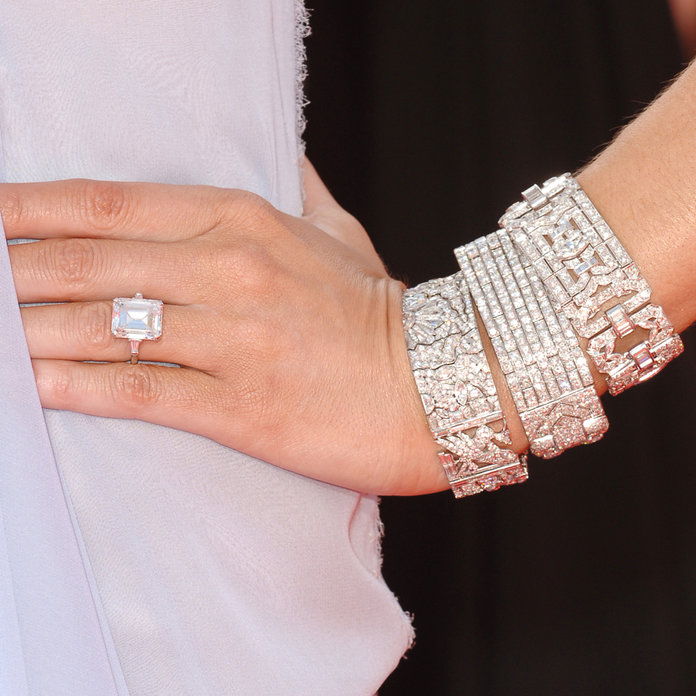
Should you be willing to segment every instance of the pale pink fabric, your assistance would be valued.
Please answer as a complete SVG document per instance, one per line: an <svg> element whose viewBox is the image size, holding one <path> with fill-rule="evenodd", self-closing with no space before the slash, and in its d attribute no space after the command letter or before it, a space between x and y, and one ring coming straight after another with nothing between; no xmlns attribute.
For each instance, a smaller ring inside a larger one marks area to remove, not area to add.
<svg viewBox="0 0 696 696"><path fill-rule="evenodd" d="M377 500L287 472L198 436L146 423L40 410L4 245L0 245L0 304L4 332L0 362L0 398L5 414L0 427L0 693L15 696L79 696L370 695L376 691L412 640L412 626L380 575L380 529ZM210 184L251 189L291 214L301 212L297 125L297 8L292 0L59 0L5 0L0 6L0 176L5 182L79 177Z"/></svg>

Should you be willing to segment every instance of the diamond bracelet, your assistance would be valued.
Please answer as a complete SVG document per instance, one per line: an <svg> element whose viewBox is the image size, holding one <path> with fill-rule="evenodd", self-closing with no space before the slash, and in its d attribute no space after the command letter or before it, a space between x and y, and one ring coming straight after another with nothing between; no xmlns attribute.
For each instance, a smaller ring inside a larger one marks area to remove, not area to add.
<svg viewBox="0 0 696 696"><path fill-rule="evenodd" d="M598 441L608 429L609 423L596 390L587 357L581 348L570 323L563 314L556 313L543 286L534 269L523 261L504 229L489 236L489 245L500 243L501 251L492 250L498 259L505 258L519 289L549 361L551 369L550 375L543 354L537 357L542 373L552 385L554 377L560 392L553 402L535 410L532 418L528 418L530 429L537 443L531 451L537 456L544 458L555 457L567 449L582 444L588 444Z"/></svg>
<svg viewBox="0 0 696 696"><path fill-rule="evenodd" d="M586 351L606 380L610 393L615 395L653 376L683 351L683 344L661 307L651 302L651 290L638 268L574 177L567 173L547 180L541 187L534 185L522 193L523 200L510 206L498 223L508 232L526 262L536 270L556 310L570 321L578 335L588 339ZM623 338L631 348L617 349L616 342Z"/></svg>
<svg viewBox="0 0 696 696"><path fill-rule="evenodd" d="M532 453L548 459L572 446L597 441L608 427L585 356L578 343L578 336L588 339L586 353L606 379L610 393L616 394L653 376L684 350L682 342L660 306L651 302L651 289L631 258L572 175L565 174L523 191L523 200L510 206L499 221L500 229L454 250L463 271L425 283L404 292L404 320L409 358L431 430L443 450L438 454L457 498L527 480L526 455L515 455L477 326L473 303L477 306L528 437Z"/></svg>
<svg viewBox="0 0 696 696"><path fill-rule="evenodd" d="M481 339L470 296L461 274L457 273L449 277L432 280L405 291L403 299L403 318L409 359L430 428L442 450L438 455L456 498L527 480L526 456L516 454L511 447L511 441Z"/></svg>
<svg viewBox="0 0 696 696"><path fill-rule="evenodd" d="M556 315L541 287L541 293L532 291L531 283L539 280L525 269L507 237L495 232L454 250L489 335L530 445L530 452L544 458L554 457L571 447L597 441L608 428L608 423L596 392L588 365L569 324Z"/></svg>

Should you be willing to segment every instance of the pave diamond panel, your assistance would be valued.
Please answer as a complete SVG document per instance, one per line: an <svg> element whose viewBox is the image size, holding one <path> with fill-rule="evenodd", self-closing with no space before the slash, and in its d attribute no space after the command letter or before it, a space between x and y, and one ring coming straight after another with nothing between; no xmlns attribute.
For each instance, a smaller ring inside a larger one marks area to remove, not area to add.
<svg viewBox="0 0 696 696"><path fill-rule="evenodd" d="M601 438L608 428L609 424L594 387L587 387L579 391L564 394L562 399L529 411L521 416L524 428L530 440L530 451L541 458L551 458L557 456L570 447L595 442Z"/></svg>
<svg viewBox="0 0 696 696"><path fill-rule="evenodd" d="M160 337L162 333L163 302L159 300L136 298L114 298L112 308L112 332L115 336L132 340L154 340Z"/></svg>
<svg viewBox="0 0 696 696"><path fill-rule="evenodd" d="M518 460L505 465L496 465L489 469L481 467L473 476L457 476L457 466L451 454L442 453L440 457L441 462L450 480L455 497L459 498L476 494L485 491L494 491L505 485L510 485L523 482L528 479L527 460L523 455Z"/></svg>
<svg viewBox="0 0 696 696"><path fill-rule="evenodd" d="M455 495L461 497L527 479L526 464L511 448L511 442L479 334L469 292L461 273L445 278L429 281L406 291L404 295L404 325L410 362L428 421L436 441L444 448L439 456Z"/></svg>

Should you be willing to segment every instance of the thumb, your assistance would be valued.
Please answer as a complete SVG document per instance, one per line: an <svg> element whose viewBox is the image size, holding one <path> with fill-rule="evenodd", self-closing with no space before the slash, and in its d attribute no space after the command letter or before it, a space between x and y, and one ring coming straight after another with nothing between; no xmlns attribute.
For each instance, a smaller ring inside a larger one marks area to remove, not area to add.
<svg viewBox="0 0 696 696"><path fill-rule="evenodd" d="M302 163L304 190L304 206L303 217L327 234L342 242L353 249L368 257L371 261L377 259L381 268L383 267L375 249L366 231L356 218L342 208L336 201L309 160L304 156Z"/></svg>

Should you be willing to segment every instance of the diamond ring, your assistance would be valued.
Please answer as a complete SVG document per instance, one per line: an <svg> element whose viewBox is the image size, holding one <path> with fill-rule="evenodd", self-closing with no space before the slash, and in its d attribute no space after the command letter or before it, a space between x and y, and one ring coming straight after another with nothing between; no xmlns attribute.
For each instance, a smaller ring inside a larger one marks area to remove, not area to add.
<svg viewBox="0 0 696 696"><path fill-rule="evenodd" d="M112 334L119 338L129 339L131 351L130 364L138 364L139 346L142 340L157 340L162 334L162 326L163 304L162 300L144 299L142 293L137 293L131 298L114 298L113 303L111 329Z"/></svg>

